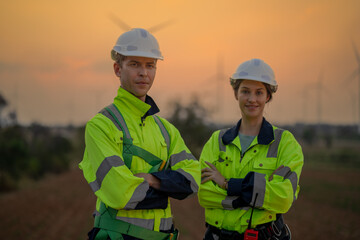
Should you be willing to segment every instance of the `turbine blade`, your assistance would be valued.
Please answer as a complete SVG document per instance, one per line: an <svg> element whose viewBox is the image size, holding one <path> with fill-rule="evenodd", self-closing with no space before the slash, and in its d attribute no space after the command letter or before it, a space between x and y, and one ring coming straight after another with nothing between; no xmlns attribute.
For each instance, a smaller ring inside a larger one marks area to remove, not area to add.
<svg viewBox="0 0 360 240"><path fill-rule="evenodd" d="M358 72L357 68L356 70L354 70L351 74L346 77L342 84L344 84L348 83L356 77L358 73Z"/></svg>
<svg viewBox="0 0 360 240"><path fill-rule="evenodd" d="M119 26L122 30L127 31L131 30L132 28L118 17L111 13L109 15L110 20L115 24Z"/></svg>
<svg viewBox="0 0 360 240"><path fill-rule="evenodd" d="M153 33L171 25L176 21L174 20L170 20L166 21L162 23L161 23L149 28L148 31Z"/></svg>

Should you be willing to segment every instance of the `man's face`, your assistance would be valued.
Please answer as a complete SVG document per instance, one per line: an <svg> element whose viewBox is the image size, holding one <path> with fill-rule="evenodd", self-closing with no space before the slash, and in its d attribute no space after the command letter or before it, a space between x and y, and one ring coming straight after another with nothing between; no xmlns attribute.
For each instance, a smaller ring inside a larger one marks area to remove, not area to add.
<svg viewBox="0 0 360 240"><path fill-rule="evenodd" d="M117 63L114 63L114 69L116 76L120 77L121 87L134 95L141 100L145 101L146 96L152 85L155 77L156 71L156 63L157 63L156 59L143 57L127 56L120 67Z"/></svg>

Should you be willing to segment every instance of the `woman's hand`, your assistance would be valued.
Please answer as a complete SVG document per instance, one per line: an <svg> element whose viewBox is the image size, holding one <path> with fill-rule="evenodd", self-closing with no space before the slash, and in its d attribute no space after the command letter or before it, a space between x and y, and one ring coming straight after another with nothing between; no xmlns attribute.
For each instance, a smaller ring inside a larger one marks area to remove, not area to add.
<svg viewBox="0 0 360 240"><path fill-rule="evenodd" d="M202 174L201 176L202 180L201 182L202 184L211 180L218 184L221 188L226 189L227 189L227 182L226 180L216 168L214 165L209 162L205 161L205 163L211 168L205 168L201 170Z"/></svg>
<svg viewBox="0 0 360 240"><path fill-rule="evenodd" d="M144 178L149 184L149 186L154 188L155 189L159 190L160 188L160 180L156 177L151 174L147 173L138 173L133 175L140 178Z"/></svg>

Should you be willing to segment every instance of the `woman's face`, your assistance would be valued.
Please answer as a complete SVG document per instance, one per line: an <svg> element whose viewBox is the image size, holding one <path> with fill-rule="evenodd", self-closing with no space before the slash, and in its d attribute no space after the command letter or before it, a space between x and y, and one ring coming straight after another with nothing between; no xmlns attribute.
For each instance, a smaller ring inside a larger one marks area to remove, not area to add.
<svg viewBox="0 0 360 240"><path fill-rule="evenodd" d="M263 113L266 102L269 100L269 96L267 92L266 88L264 84L258 81L250 80L243 80L240 84L238 91L235 94L235 98L237 99L243 118L249 119L258 119L263 117Z"/></svg>

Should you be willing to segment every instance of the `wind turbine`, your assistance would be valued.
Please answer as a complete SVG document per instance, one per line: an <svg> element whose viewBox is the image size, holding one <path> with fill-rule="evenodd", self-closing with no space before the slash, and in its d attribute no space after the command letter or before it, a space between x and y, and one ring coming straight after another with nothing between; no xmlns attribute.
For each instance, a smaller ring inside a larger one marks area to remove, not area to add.
<svg viewBox="0 0 360 240"><path fill-rule="evenodd" d="M315 108L311 108L311 109L315 109L316 113L316 120L319 127L323 122L323 110L324 108L323 103L323 99L324 93L328 92L328 91L323 84L323 71L320 71L317 81L310 84L304 86L301 93L303 102L303 121L306 122L308 115L309 105ZM313 100L314 104L310 104L308 103L309 97L309 93L311 94L311 98L316 100Z"/></svg>
<svg viewBox="0 0 360 240"><path fill-rule="evenodd" d="M217 83L217 101L216 108L217 112L221 112L220 111L223 106L224 95L223 92L224 85L223 81L226 77L225 73L224 72L224 61L222 56L220 55L219 54L217 62L216 79L215 79Z"/></svg>
<svg viewBox="0 0 360 240"><path fill-rule="evenodd" d="M308 89L306 85L302 90L302 94L303 106L303 119L304 123L306 123L308 119L308 113L307 115L308 111L308 101L307 103L308 97Z"/></svg>
<svg viewBox="0 0 360 240"><path fill-rule="evenodd" d="M221 111L224 106L223 102L224 100L224 88L227 84L224 84L224 80L228 78L225 73L224 68L224 62L223 57L219 54L217 58L216 65L216 70L215 74L197 83L200 85L199 89L201 89L201 92L197 94L201 95L201 98L212 99L210 100L215 101L210 103L210 107L207 107L210 113L218 115L220 115Z"/></svg>
<svg viewBox="0 0 360 240"><path fill-rule="evenodd" d="M349 100L351 103L351 107L352 117L355 124L356 124L357 120L357 116L358 112L357 107L357 98L356 89L352 88L349 91ZM352 80L356 77L358 73L356 68L356 70L351 73L350 75L345 78L346 79L339 84L341 84L340 87L345 86ZM350 87L349 85L348 87Z"/></svg>
<svg viewBox="0 0 360 240"><path fill-rule="evenodd" d="M110 20L120 27L122 30L127 31L128 31L132 29L133 28L118 17L111 13L109 15ZM168 20L166 21L161 23L153 26L149 28L147 28L148 31L153 33L158 31L169 26L170 25L174 23L174 20Z"/></svg>
<svg viewBox="0 0 360 240"><path fill-rule="evenodd" d="M352 40L352 45L354 53L358 66L344 81L343 84L345 84L354 79L357 77L358 77L358 88L359 86L358 93L358 104L357 108L355 103L352 104L355 105L355 106L353 110L355 112L357 112L358 116L358 120L357 118L358 124L358 133L360 133L360 56L358 51L354 42ZM351 100L355 100L355 97L351 97ZM356 113L353 114L356 115ZM355 121L356 123L356 118Z"/></svg>

